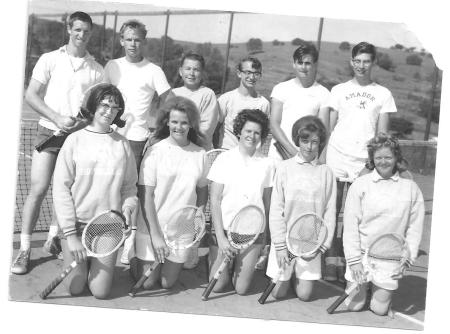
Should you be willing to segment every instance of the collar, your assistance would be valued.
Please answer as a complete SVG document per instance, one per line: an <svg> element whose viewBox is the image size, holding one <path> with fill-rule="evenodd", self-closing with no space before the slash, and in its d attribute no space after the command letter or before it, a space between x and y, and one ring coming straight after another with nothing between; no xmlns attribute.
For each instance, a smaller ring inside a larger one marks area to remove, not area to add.
<svg viewBox="0 0 450 334"><path fill-rule="evenodd" d="M294 156L294 161L300 164L309 164L313 166L317 166L318 162L318 158L316 157L313 161L309 162L305 161L305 159L300 155L298 154Z"/></svg>
<svg viewBox="0 0 450 334"><path fill-rule="evenodd" d="M89 50L84 51L86 52L84 57L82 57L86 60L90 60L95 58L87 51ZM67 51L67 44L63 46L58 49L61 53L65 53L65 54L69 55Z"/></svg>
<svg viewBox="0 0 450 334"><path fill-rule="evenodd" d="M373 182L377 182L381 180L385 180L384 178L380 176L376 169L374 169L371 174L371 178ZM397 172L389 178L396 182L399 180L399 173Z"/></svg>

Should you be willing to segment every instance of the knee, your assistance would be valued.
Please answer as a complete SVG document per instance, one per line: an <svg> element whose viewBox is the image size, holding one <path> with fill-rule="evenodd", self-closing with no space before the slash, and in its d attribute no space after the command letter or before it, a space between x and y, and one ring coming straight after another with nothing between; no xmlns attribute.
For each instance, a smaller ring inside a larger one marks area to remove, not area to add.
<svg viewBox="0 0 450 334"><path fill-rule="evenodd" d="M302 292L297 292L297 296L299 299L300 300L306 302L310 301L312 296L312 291L300 291Z"/></svg>
<svg viewBox="0 0 450 334"><path fill-rule="evenodd" d="M176 280L169 279L165 277L161 277L161 287L164 289L171 289L175 284Z"/></svg>
<svg viewBox="0 0 450 334"><path fill-rule="evenodd" d="M370 305L370 307L371 311L375 313L376 315L383 316L387 314L389 310L390 302L383 302L373 299L372 298Z"/></svg>
<svg viewBox="0 0 450 334"><path fill-rule="evenodd" d="M240 284L236 284L235 290L238 295L245 295L247 294L249 290L249 286L248 285Z"/></svg>
<svg viewBox="0 0 450 334"><path fill-rule="evenodd" d="M92 291L93 296L97 299L107 299L109 297L111 289L109 288L105 289L101 289L96 291Z"/></svg>

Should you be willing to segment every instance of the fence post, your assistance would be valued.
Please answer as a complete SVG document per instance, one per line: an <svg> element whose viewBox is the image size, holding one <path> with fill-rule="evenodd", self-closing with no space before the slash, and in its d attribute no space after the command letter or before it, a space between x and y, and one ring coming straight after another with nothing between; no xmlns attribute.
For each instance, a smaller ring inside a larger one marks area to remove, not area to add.
<svg viewBox="0 0 450 334"><path fill-rule="evenodd" d="M114 59L115 43L116 39L117 19L118 21L118 11L115 11L114 16L113 36L112 40L111 53L111 59Z"/></svg>
<svg viewBox="0 0 450 334"><path fill-rule="evenodd" d="M318 53L320 53L321 43L322 34L324 18L322 17L321 16L319 24L319 28L317 40L317 47Z"/></svg>
<svg viewBox="0 0 450 334"><path fill-rule="evenodd" d="M107 13L108 12L104 11L103 16L103 27L102 29L100 43L101 43L100 46L101 53L104 53L104 43L106 32L106 25Z"/></svg>
<svg viewBox="0 0 450 334"><path fill-rule="evenodd" d="M427 120L424 138L425 141L428 141L430 133L431 124L432 118L433 108L436 91L437 82L439 77L439 71L435 63L434 72L434 80L432 86L432 92L430 102L430 106L427 115Z"/></svg>
<svg viewBox="0 0 450 334"><path fill-rule="evenodd" d="M231 44L231 38L233 23L234 16L234 12L231 12L230 15L230 21L228 34L227 45L226 53L224 70L222 80L221 89L221 93L223 94L225 90L226 80L228 63L229 59L230 48Z"/></svg>
<svg viewBox="0 0 450 334"><path fill-rule="evenodd" d="M161 62L161 68L164 69L165 65L166 50L167 44L168 33L170 14L170 10L167 10L166 13L166 18L165 31L163 40Z"/></svg>
<svg viewBox="0 0 450 334"><path fill-rule="evenodd" d="M68 13L64 13L62 17L61 18L62 23L63 21L62 36L62 40L60 44L63 45L65 44L66 33L67 29L67 21Z"/></svg>

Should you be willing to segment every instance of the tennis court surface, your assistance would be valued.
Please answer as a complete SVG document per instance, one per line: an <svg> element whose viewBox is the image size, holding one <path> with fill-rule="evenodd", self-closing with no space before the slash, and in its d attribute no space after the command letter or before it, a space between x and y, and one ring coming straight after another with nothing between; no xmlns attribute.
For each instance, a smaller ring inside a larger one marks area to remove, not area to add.
<svg viewBox="0 0 450 334"><path fill-rule="evenodd" d="M425 305L433 194L434 176L413 173L414 178L420 187L424 195L426 211L424 230L418 259L413 267L407 272L394 296L393 309L394 313L392 317L380 317L367 310L355 313L347 312L339 307L334 315L327 315L326 309L342 291L343 285L319 281L312 301L307 303L299 301L292 290L286 300L274 301L270 296L265 305L260 305L257 300L268 281L263 272L257 271L251 291L247 296L238 296L232 291L219 294L212 293L208 301L201 301L201 295L207 284L205 257L202 257L198 267L192 270L183 270L179 281L172 290L162 290L142 291L134 298L129 297L127 293L132 283L127 267L117 262L113 292L109 300L97 300L86 291L84 295L77 297L70 297L61 284L44 302L38 297L39 293L63 268L63 261L49 255L41 250L47 233L33 233L32 258L29 274L21 276L10 275L9 300L30 302L113 308L119 309L142 310L195 314L282 320L334 324L356 325L405 329L422 330L425 316ZM14 250L12 256L16 256L19 245L19 234L15 233L13 246Z"/></svg>

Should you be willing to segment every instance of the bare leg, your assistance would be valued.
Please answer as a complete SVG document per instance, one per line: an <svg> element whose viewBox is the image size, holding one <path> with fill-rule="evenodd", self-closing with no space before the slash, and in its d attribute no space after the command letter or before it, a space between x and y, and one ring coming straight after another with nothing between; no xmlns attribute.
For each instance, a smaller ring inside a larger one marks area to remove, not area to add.
<svg viewBox="0 0 450 334"><path fill-rule="evenodd" d="M252 245L242 252L237 255L235 259L235 266L233 278L233 284L238 295L242 295L246 294L250 287L254 273L255 269L255 265L258 260L260 254L263 247L263 245Z"/></svg>

